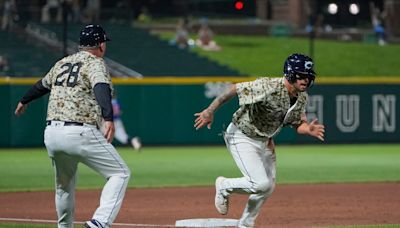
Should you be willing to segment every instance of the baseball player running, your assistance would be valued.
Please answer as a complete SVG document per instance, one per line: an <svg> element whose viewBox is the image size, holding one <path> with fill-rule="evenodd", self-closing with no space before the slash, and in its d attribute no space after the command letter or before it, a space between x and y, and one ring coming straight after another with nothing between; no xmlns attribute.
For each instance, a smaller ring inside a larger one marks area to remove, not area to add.
<svg viewBox="0 0 400 228"><path fill-rule="evenodd" d="M78 163L82 163L99 173L107 180L102 192L99 205L91 220L83 225L88 228L106 228L110 226L116 217L121 206L130 176L130 170L111 143L115 130L113 120L113 114L111 100L113 89L110 76L105 63L102 58L106 51L106 41L110 40L100 25L88 25L80 32L80 51L64 58L57 62L46 75L33 86L23 97L18 104L14 114L18 116L24 112L29 102L50 92L47 114L47 124L44 134L44 141L55 170L56 182L56 194L55 199L59 228L73 228L74 217L75 184L76 180ZM103 118L105 123L104 134L98 129Z"/></svg>
<svg viewBox="0 0 400 228"><path fill-rule="evenodd" d="M122 121L121 117L122 113L120 104L117 98L115 96L112 100L113 114L114 123L115 127L115 137L118 141L124 145L128 145L130 144L135 150L140 151L142 145L140 137L136 136L132 137L128 135L125 129L124 123Z"/></svg>
<svg viewBox="0 0 400 228"><path fill-rule="evenodd" d="M234 84L226 91L219 96L205 109L199 113L195 113L196 118L194 126L196 130L206 126L210 129L212 124L215 111L237 94L239 101L240 108L233 114L232 121L228 127L224 136L227 147L244 177L233 178L218 177L215 182L216 191L215 200L215 205L218 212L224 215L228 213L229 197L232 193L250 194L249 199L237 226L241 228L247 228L254 227L256 218L264 202L274 191L276 170L275 165L275 147L273 139L284 126L291 125L296 129L297 133L309 135L324 141L324 125L318 123L316 118L308 124L305 112L307 101L307 89L313 85L316 75L313 69L313 61L310 57L300 54L291 54L284 63L284 78L261 78L253 81Z"/></svg>

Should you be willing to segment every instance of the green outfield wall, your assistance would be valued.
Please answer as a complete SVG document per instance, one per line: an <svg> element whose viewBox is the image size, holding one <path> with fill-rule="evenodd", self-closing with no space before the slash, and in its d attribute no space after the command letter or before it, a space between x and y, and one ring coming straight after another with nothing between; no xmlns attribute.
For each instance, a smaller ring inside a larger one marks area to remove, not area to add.
<svg viewBox="0 0 400 228"><path fill-rule="evenodd" d="M123 113L122 118L128 133L140 136L145 144L150 145L222 144L223 144L222 133L229 123L232 115L238 105L237 99L233 100L217 111L212 130L202 129L197 131L193 128L194 120L194 113L201 111L222 91L231 83L254 79L250 78L209 77L183 78L164 77L162 78L130 79L115 79L114 83L122 108ZM310 91L310 98L308 106L308 119L317 118L326 125L326 143L400 143L400 128L399 124L400 116L400 80L392 78L375 78L363 79L357 78L337 79L333 78L325 79L321 78L318 82ZM20 147L43 146L43 131L45 127L45 118L47 106L47 96L31 103L23 116L15 117L13 113L18 100L30 86L38 80L37 78L0 78L0 92L3 108L1 112L0 147ZM297 135L293 128L285 128L276 138L277 143L321 143L315 139Z"/></svg>

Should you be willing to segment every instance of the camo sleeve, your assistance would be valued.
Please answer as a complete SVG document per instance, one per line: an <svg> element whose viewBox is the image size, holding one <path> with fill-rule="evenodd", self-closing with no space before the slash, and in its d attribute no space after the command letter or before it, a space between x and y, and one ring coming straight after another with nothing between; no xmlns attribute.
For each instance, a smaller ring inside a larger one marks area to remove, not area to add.
<svg viewBox="0 0 400 228"><path fill-rule="evenodd" d="M238 95L239 101L239 105L243 105L256 103L264 100L265 97L268 91L268 86L267 86L269 79L267 78L260 78L253 81L245 82L241 83L237 83L236 87L237 87L236 91Z"/></svg>
<svg viewBox="0 0 400 228"><path fill-rule="evenodd" d="M54 72L54 70L55 66L53 66L50 70L45 76L42 80L42 85L46 88L50 90L51 90L52 84L52 80Z"/></svg>
<svg viewBox="0 0 400 228"><path fill-rule="evenodd" d="M91 86L93 89L95 85L99 83L104 83L112 85L111 84L111 80L109 72L105 63L103 59L102 59L99 58L94 61L90 62L88 66L88 74L89 80L91 84Z"/></svg>

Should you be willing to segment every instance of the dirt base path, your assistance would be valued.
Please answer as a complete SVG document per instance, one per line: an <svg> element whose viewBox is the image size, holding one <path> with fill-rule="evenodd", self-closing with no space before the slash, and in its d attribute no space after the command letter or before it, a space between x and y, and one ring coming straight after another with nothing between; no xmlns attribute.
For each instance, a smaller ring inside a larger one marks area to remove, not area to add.
<svg viewBox="0 0 400 228"><path fill-rule="evenodd" d="M302 185L278 185L272 196L264 206L258 219L256 227L313 227L333 225L399 224L400 224L400 183L378 183L376 184L334 184ZM120 223L139 224L174 225L176 220L195 218L239 218L248 198L243 195L232 195L230 210L228 216L222 216L217 213L214 207L214 188L208 187L192 188L129 189L116 222ZM54 206L54 192L25 192L23 193L0 193L0 218L40 219L55 220L56 216ZM76 221L84 221L90 218L98 203L100 191L85 191L77 191L76 200Z"/></svg>

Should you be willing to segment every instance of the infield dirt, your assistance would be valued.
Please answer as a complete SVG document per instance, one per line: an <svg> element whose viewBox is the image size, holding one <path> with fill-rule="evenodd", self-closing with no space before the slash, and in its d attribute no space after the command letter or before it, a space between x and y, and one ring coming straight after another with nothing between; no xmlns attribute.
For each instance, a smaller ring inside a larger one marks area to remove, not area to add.
<svg viewBox="0 0 400 228"><path fill-rule="evenodd" d="M400 224L400 183L369 183L367 184L319 184L297 185L278 185L271 197L265 204L257 221L256 227L269 227L273 228L290 227L296 228L307 227L318 227L332 225L357 225L380 224ZM222 216L217 213L214 207L214 187L189 187L187 188L162 188L140 189L129 189L116 222L120 223L141 224L171 225L172 228L176 220L195 218L239 218L246 202L247 197L243 195L233 195L231 198L229 215ZM0 218L6 218L39 219L56 220L54 201L54 191L34 192L0 193ZM100 190L78 190L76 196L76 221L84 221L90 218L98 204Z"/></svg>

